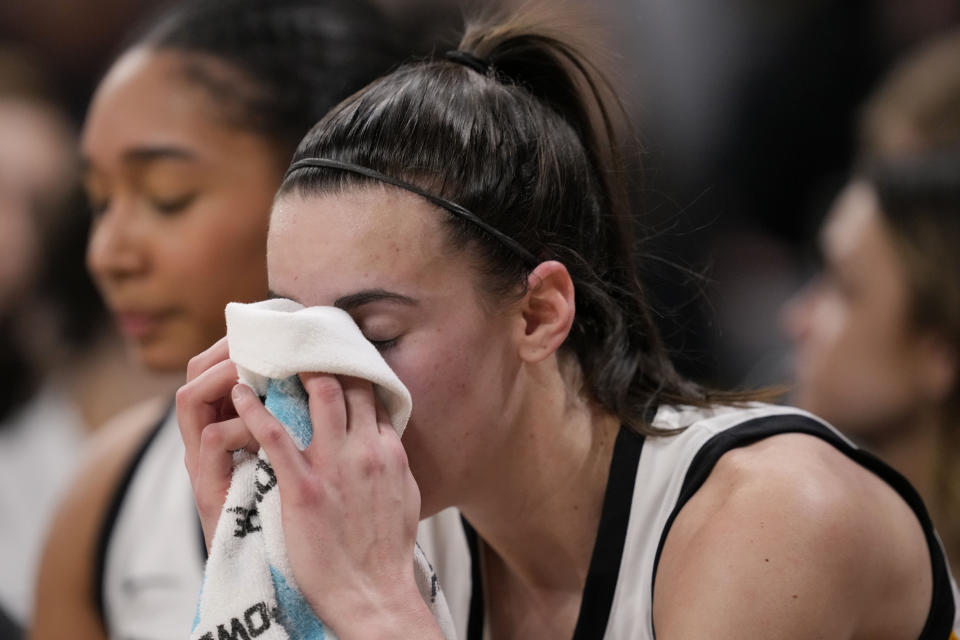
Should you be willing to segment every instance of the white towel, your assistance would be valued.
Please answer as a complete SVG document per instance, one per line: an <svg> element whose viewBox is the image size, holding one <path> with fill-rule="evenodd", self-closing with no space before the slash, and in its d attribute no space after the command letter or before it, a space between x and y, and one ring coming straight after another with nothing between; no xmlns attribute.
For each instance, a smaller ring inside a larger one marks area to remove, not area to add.
<svg viewBox="0 0 960 640"><path fill-rule="evenodd" d="M251 640L317 640L336 637L314 614L298 590L285 550L276 477L262 449L257 457L238 451L231 485L214 536L191 638L195 640ZM323 372L363 378L372 381L377 398L388 412L394 427L401 436L411 412L411 399L407 390L346 312L333 307L304 307L289 300L277 299L251 304L230 303L226 308L227 334L231 360L237 364L240 379L264 398L267 407L285 426L301 450L312 437L306 394L296 375L300 372ZM414 566L417 585L447 639L456 638L454 626L436 575L419 546L415 546Z"/></svg>

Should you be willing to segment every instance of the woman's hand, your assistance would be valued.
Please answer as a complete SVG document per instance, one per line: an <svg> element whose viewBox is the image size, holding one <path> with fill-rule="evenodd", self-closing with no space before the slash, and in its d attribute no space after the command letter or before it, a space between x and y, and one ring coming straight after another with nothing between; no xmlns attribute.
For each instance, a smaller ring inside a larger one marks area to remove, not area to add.
<svg viewBox="0 0 960 640"><path fill-rule="evenodd" d="M215 530L230 484L233 468L233 451L244 449L256 454L259 446L235 410L229 393L237 383L237 368L229 358L227 341L224 337L208 349L190 360L187 369L186 383L178 390L176 399L178 423L185 446L185 463L192 485L204 535L209 550Z"/></svg>
<svg viewBox="0 0 960 640"><path fill-rule="evenodd" d="M210 544L230 481L234 450L264 448L277 477L287 552L299 587L318 616L344 640L353 637L442 637L417 588L413 573L413 552L421 499L401 442L385 413L376 402L371 384L364 380L320 374L302 374L315 434L306 450L299 451L281 423L272 416L248 387L236 384L236 368L229 360L225 339L190 361L186 383L177 394L178 418L186 447L186 463L197 501L206 540Z"/></svg>
<svg viewBox="0 0 960 640"><path fill-rule="evenodd" d="M238 384L233 390L233 402L239 416L268 455L277 477L287 550L299 588L320 618L341 637L427 637L438 630L414 582L413 553L420 508L420 492L410 471L403 447L384 410L377 404L370 381L306 372L300 376L308 395L314 437L305 450L299 451L280 423L265 409L249 388Z"/></svg>

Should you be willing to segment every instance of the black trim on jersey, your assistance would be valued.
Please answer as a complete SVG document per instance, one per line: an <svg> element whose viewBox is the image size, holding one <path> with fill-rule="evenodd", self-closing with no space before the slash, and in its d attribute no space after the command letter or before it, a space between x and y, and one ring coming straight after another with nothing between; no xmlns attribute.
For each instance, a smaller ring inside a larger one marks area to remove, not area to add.
<svg viewBox="0 0 960 640"><path fill-rule="evenodd" d="M470 553L471 565L471 593L467 631L467 640L482 640L483 635L484 613L485 608L482 584L482 573L477 532L461 514L461 519Z"/></svg>
<svg viewBox="0 0 960 640"><path fill-rule="evenodd" d="M93 589L96 612L104 626L108 631L105 607L105 587L106 559L116 523L133 479L146 453L166 422L174 407L172 402L161 416L158 422L152 427L131 459L125 472L115 489L114 494L103 519L98 537L96 548ZM196 524L199 535L202 562L206 563L208 554L200 520L197 514Z"/></svg>
<svg viewBox="0 0 960 640"><path fill-rule="evenodd" d="M638 466L645 436L622 425L615 442L596 540L593 549L574 633L573 640L588 640L602 637L608 622L618 578L630 515ZM483 640L484 604L479 552L478 536L470 524L462 518L471 558L472 588L466 640Z"/></svg>
<svg viewBox="0 0 960 640"><path fill-rule="evenodd" d="M7 613L4 608L0 605L0 639L7 640L21 640L26 637L24 631L19 622L15 621L13 617Z"/></svg>
<svg viewBox="0 0 960 640"><path fill-rule="evenodd" d="M678 513L703 484L721 456L732 449L749 445L772 436L787 433L799 433L815 436L831 444L841 452L885 481L906 501L920 522L927 542L932 566L933 590L930 610L923 630L918 640L944 640L951 635L955 608L945 556L933 529L932 523L919 495L904 477L870 453L852 446L823 424L805 416L794 414L782 414L752 419L714 435L704 444L691 461L675 507L668 518L659 542L654 562L651 586L651 601L661 552L667 535Z"/></svg>
<svg viewBox="0 0 960 640"><path fill-rule="evenodd" d="M614 449L598 531L591 558L573 640L583 640L601 638L605 633L618 580L623 550L625 543L638 467L645 437L628 427L621 427Z"/></svg>
<svg viewBox="0 0 960 640"><path fill-rule="evenodd" d="M105 629L109 630L107 623L105 607L105 577L107 552L119 514L136 471L150 446L163 426L173 406L163 412L157 423L152 427L135 453L130 460L126 469L114 491L113 496L101 524L96 547L95 566L93 588L96 611Z"/></svg>

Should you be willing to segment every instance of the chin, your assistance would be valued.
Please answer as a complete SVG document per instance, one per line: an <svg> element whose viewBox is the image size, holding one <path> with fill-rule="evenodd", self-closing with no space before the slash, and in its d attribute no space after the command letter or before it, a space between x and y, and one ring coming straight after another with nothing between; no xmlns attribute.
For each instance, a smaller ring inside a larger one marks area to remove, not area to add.
<svg viewBox="0 0 960 640"><path fill-rule="evenodd" d="M132 344L132 357L139 365L148 370L159 373L173 373L185 370L187 364L194 354L187 355L181 349L177 349L166 346L161 342L157 342L150 344Z"/></svg>

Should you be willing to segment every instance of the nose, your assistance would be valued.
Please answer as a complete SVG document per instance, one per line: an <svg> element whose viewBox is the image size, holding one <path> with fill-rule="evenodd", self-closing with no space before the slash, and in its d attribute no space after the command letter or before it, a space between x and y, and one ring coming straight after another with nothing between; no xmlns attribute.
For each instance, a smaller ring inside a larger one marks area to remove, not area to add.
<svg viewBox="0 0 960 640"><path fill-rule="evenodd" d="M795 343L801 343L808 336L813 312L819 290L819 278L814 278L793 295L783 306L780 313L780 325L786 336Z"/></svg>
<svg viewBox="0 0 960 640"><path fill-rule="evenodd" d="M139 230L134 207L122 199L117 199L94 219L87 247L87 267L99 281L128 279L144 273L148 266L148 253L143 230Z"/></svg>

